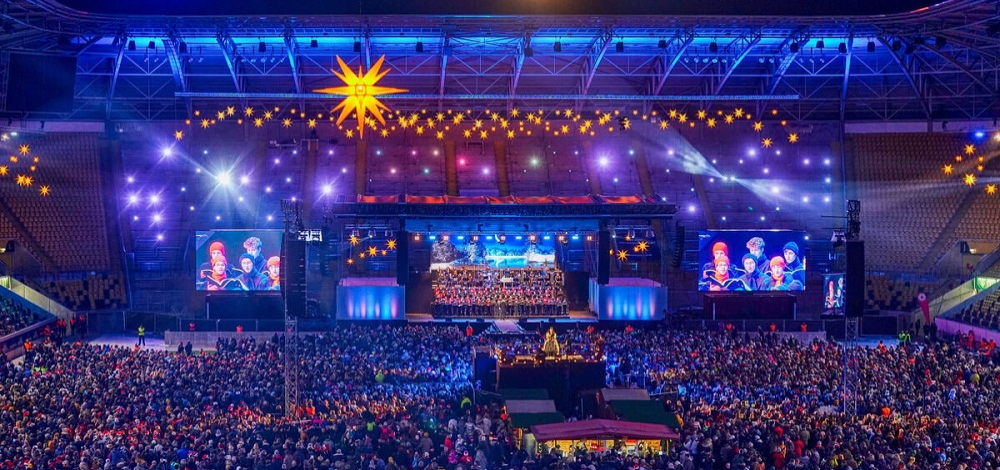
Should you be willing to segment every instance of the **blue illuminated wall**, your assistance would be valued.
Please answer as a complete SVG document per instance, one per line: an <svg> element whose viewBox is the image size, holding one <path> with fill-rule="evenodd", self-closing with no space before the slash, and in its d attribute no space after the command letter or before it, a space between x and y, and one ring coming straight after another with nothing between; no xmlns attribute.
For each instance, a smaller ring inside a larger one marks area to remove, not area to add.
<svg viewBox="0 0 1000 470"><path fill-rule="evenodd" d="M405 286L367 285L344 286L340 285L337 289L337 305L336 318L346 320L405 320Z"/></svg>
<svg viewBox="0 0 1000 470"><path fill-rule="evenodd" d="M663 318L662 311L667 307L666 288L658 285L599 285L593 277L590 281L590 308L595 311L599 320L630 321L657 321Z"/></svg>

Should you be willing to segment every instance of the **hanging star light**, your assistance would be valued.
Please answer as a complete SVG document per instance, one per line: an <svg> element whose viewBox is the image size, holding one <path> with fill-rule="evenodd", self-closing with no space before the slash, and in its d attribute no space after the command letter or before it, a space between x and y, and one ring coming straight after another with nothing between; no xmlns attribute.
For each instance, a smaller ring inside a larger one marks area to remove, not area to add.
<svg viewBox="0 0 1000 470"><path fill-rule="evenodd" d="M287 128L291 127L292 123L292 120L289 118L285 118L284 120L283 118L282 125L283 127Z"/></svg>
<svg viewBox="0 0 1000 470"><path fill-rule="evenodd" d="M359 258L363 259L367 256L366 255L365 253L361 253L357 256L359 256Z"/></svg>
<svg viewBox="0 0 1000 470"><path fill-rule="evenodd" d="M956 162L961 162L963 161L963 157L960 155L956 155L954 158Z"/></svg>
<svg viewBox="0 0 1000 470"><path fill-rule="evenodd" d="M769 148L772 146L772 142L773 143L771 138L766 138L762 140L762 146L765 148Z"/></svg>
<svg viewBox="0 0 1000 470"><path fill-rule="evenodd" d="M356 246L359 242L359 239L357 235L353 235L353 234L349 237L349 241L352 246Z"/></svg>
<svg viewBox="0 0 1000 470"><path fill-rule="evenodd" d="M389 239L388 241L387 239L387 249L390 250L396 250L397 248L397 241L393 239Z"/></svg>
<svg viewBox="0 0 1000 470"><path fill-rule="evenodd" d="M174 134L174 138L177 140L182 140L184 136L184 134L182 130L176 130Z"/></svg>
<svg viewBox="0 0 1000 470"><path fill-rule="evenodd" d="M969 186L973 186L976 183L977 179L975 175L973 174L966 174L964 177L964 183Z"/></svg>
<svg viewBox="0 0 1000 470"><path fill-rule="evenodd" d="M665 121L660 121L659 126L659 128L664 130L668 128L668 122L664 120ZM586 130L584 129L583 129L581 130Z"/></svg>
<svg viewBox="0 0 1000 470"><path fill-rule="evenodd" d="M508 130L507 133L507 138L510 139L514 139L515 137L515 131L513 130Z"/></svg>
<svg viewBox="0 0 1000 470"><path fill-rule="evenodd" d="M763 123L759 121L753 124L753 127L754 131L759 132L761 132L763 128Z"/></svg>
<svg viewBox="0 0 1000 470"><path fill-rule="evenodd" d="M444 138L444 132L442 131L436 131L436 133L435 138L438 140L443 140Z"/></svg>
<svg viewBox="0 0 1000 470"><path fill-rule="evenodd" d="M349 258L347 261L347 264L352 265L354 262L353 258Z"/></svg>
<svg viewBox="0 0 1000 470"><path fill-rule="evenodd" d="M626 261L628 257L628 252L623 250L619 250L617 256L618 260L621 261Z"/></svg>
<svg viewBox="0 0 1000 470"><path fill-rule="evenodd" d="M972 144L967 144L965 147L965 152L967 155L971 155L975 153L975 146Z"/></svg>
<svg viewBox="0 0 1000 470"><path fill-rule="evenodd" d="M30 151L30 146L26 144L24 144L19 146L19 150L21 155L27 155Z"/></svg>
<svg viewBox="0 0 1000 470"><path fill-rule="evenodd" d="M944 164L943 170L944 174L948 175L952 174L953 170L953 165L949 164L945 165Z"/></svg>
<svg viewBox="0 0 1000 470"><path fill-rule="evenodd" d="M991 195L995 195L997 191L997 185L995 184L988 184L985 189L987 194Z"/></svg>
<svg viewBox="0 0 1000 470"><path fill-rule="evenodd" d="M216 115L217 120L225 120L226 116L225 111L218 111Z"/></svg>
<svg viewBox="0 0 1000 470"><path fill-rule="evenodd" d="M252 117L254 114L254 108L252 107L246 107L244 110L244 115L247 117Z"/></svg>
<svg viewBox="0 0 1000 470"><path fill-rule="evenodd" d="M44 185L40 186L40 195L42 196L46 196L50 195L50 187L47 185Z"/></svg>
<svg viewBox="0 0 1000 470"><path fill-rule="evenodd" d="M7 176L8 174L8 166L4 165L3 165L1 166L0 167L0 176Z"/></svg>
<svg viewBox="0 0 1000 470"><path fill-rule="evenodd" d="M235 107L236 106L228 106L226 109L226 115L229 116L234 116L236 112Z"/></svg>
<svg viewBox="0 0 1000 470"><path fill-rule="evenodd" d="M367 248L369 256L377 256L377 248L374 246L370 246Z"/></svg>
<svg viewBox="0 0 1000 470"><path fill-rule="evenodd" d="M337 55L337 61L342 71L332 71L345 84L342 86L313 90L317 93L346 95L343 100L332 111L342 110L335 124L340 125L352 112L356 112L359 122L364 122L367 112L375 117L381 124L385 125L385 120L382 114L382 110L389 111L388 107L379 101L377 95L392 94L406 92L407 90L376 85L389 71L381 71L385 56L380 57L366 73L359 67L357 74ZM363 137L363 125L360 129L360 137Z"/></svg>
<svg viewBox="0 0 1000 470"><path fill-rule="evenodd" d="M24 186L25 182L26 176L19 174L17 175L16 184L19 186Z"/></svg>
<svg viewBox="0 0 1000 470"><path fill-rule="evenodd" d="M686 123L688 119L687 115L683 113L679 115L677 119L679 123Z"/></svg>
<svg viewBox="0 0 1000 470"><path fill-rule="evenodd" d="M744 114L744 110L741 108L737 108L734 110L734 114L736 118L742 118Z"/></svg>
<svg viewBox="0 0 1000 470"><path fill-rule="evenodd" d="M258 117L254 119L254 126L258 128L261 128L263 125L263 119Z"/></svg>
<svg viewBox="0 0 1000 470"><path fill-rule="evenodd" d="M353 138L354 134L354 130L352 129L347 129L345 132L345 136L348 138Z"/></svg>
<svg viewBox="0 0 1000 470"><path fill-rule="evenodd" d="M271 120L273 116L272 111L265 111L263 117L264 119L269 121Z"/></svg>
<svg viewBox="0 0 1000 470"><path fill-rule="evenodd" d="M791 143L797 143L799 139L797 133L790 133L788 137L788 141Z"/></svg>
<svg viewBox="0 0 1000 470"><path fill-rule="evenodd" d="M646 241L640 241L634 248L635 251L645 253L648 249L648 242Z"/></svg>
<svg viewBox="0 0 1000 470"><path fill-rule="evenodd" d="M709 118L707 121L707 126L710 128L715 128L716 126L716 119L714 118Z"/></svg>
<svg viewBox="0 0 1000 470"><path fill-rule="evenodd" d="M724 116L724 122L728 125L729 125L733 124L734 120L734 116L730 114L728 114Z"/></svg>
<svg viewBox="0 0 1000 470"><path fill-rule="evenodd" d="M25 187L29 187L32 186L33 180L34 179L30 176L25 176L24 179L24 185Z"/></svg>
<svg viewBox="0 0 1000 470"><path fill-rule="evenodd" d="M705 120L707 116L707 111L703 110L698 110L697 113L697 118L700 120Z"/></svg>
<svg viewBox="0 0 1000 470"><path fill-rule="evenodd" d="M984 169L984 165L977 165L976 169L978 170L976 171L982 172Z"/></svg>

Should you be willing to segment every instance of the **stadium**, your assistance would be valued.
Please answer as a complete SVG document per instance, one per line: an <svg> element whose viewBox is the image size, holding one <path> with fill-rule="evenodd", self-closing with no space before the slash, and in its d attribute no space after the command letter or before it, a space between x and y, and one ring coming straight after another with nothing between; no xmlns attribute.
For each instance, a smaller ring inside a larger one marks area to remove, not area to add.
<svg viewBox="0 0 1000 470"><path fill-rule="evenodd" d="M258 0L146 4L124 0L5 0L0 14L0 464L3 468L364 470L997 469L1000 434L1000 281L1000 0L793 2L524 1L275 3Z"/></svg>

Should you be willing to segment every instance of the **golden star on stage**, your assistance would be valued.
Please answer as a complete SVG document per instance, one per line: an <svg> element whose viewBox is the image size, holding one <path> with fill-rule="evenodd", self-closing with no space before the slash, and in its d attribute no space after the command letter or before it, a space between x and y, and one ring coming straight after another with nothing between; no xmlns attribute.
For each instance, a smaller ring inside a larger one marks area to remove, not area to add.
<svg viewBox="0 0 1000 470"><path fill-rule="evenodd" d="M307 122L307 126L309 129L313 129L316 128L317 122L315 119L309 119Z"/></svg>
<svg viewBox="0 0 1000 470"><path fill-rule="evenodd" d="M710 128L715 128L716 126L716 119L714 118L710 118L705 122L707 122L707 126Z"/></svg>
<svg viewBox="0 0 1000 470"><path fill-rule="evenodd" d="M20 145L19 150L21 155L25 155L29 153L30 151L30 146L26 144L22 145Z"/></svg>
<svg viewBox="0 0 1000 470"><path fill-rule="evenodd" d="M40 195L43 196L48 196L50 193L50 188L48 185L44 185L40 187Z"/></svg>
<svg viewBox="0 0 1000 470"><path fill-rule="evenodd" d="M359 239L358 236L354 235L352 235L349 237L349 241L352 246L354 246L358 244L359 243Z"/></svg>
<svg viewBox="0 0 1000 470"><path fill-rule="evenodd" d="M679 115L677 119L680 123L686 123L688 119L687 115L682 113L682 114Z"/></svg>
<svg viewBox="0 0 1000 470"><path fill-rule="evenodd" d="M634 247L634 251L636 252L640 252L645 253L648 249L648 242L646 241L641 241L636 245Z"/></svg>
<svg viewBox="0 0 1000 470"><path fill-rule="evenodd" d="M366 255L365 253L361 253L357 256L359 256L359 258L363 259L367 256Z"/></svg>
<svg viewBox="0 0 1000 470"><path fill-rule="evenodd" d="M353 258L349 258L347 261L347 264L352 265L354 262Z"/></svg>
<svg viewBox="0 0 1000 470"><path fill-rule="evenodd" d="M788 139L790 143L797 143L799 139L798 135L795 133L791 133L790 135L789 133Z"/></svg>
<svg viewBox="0 0 1000 470"><path fill-rule="evenodd" d="M2 165L1 167L0 165L0 176L7 176L8 172L8 168L6 165Z"/></svg>
<svg viewBox="0 0 1000 470"><path fill-rule="evenodd" d="M953 166L950 164L943 166L943 170L944 174L948 175L952 174L953 170Z"/></svg>
<svg viewBox="0 0 1000 470"><path fill-rule="evenodd" d="M759 132L761 132L763 128L763 123L759 121L753 124L753 127L754 131Z"/></svg>
<svg viewBox="0 0 1000 470"><path fill-rule="evenodd" d="M444 132L442 131L437 131L435 137L438 140L443 140L444 138Z"/></svg>
<svg viewBox="0 0 1000 470"><path fill-rule="evenodd" d="M996 194L997 190L997 185L995 184L991 184L986 186L986 193L990 195L992 195Z"/></svg>
<svg viewBox="0 0 1000 470"><path fill-rule="evenodd" d="M174 132L174 138L177 140L182 140L184 136L184 135L183 131L179 130Z"/></svg>
<svg viewBox="0 0 1000 470"><path fill-rule="evenodd" d="M971 155L975 153L975 147L973 144L969 144L965 146L965 153L969 155Z"/></svg>
<svg viewBox="0 0 1000 470"><path fill-rule="evenodd" d="M271 120L273 116L272 112L270 111L265 111L263 117L266 120Z"/></svg>
<svg viewBox="0 0 1000 470"><path fill-rule="evenodd" d="M225 120L226 116L225 111L218 111L216 115L216 119L219 120Z"/></svg>
<svg viewBox="0 0 1000 470"><path fill-rule="evenodd" d="M292 120L289 118L284 118L282 122L283 127L287 128L291 127L292 123Z"/></svg>
<svg viewBox="0 0 1000 470"><path fill-rule="evenodd" d="M678 115L678 111L675 109L670 109L668 113L669 118L674 119L676 119Z"/></svg>
<svg viewBox="0 0 1000 470"><path fill-rule="evenodd" d="M628 252L623 250L619 250L617 256L618 260L621 261L626 261L628 256Z"/></svg>
<svg viewBox="0 0 1000 470"><path fill-rule="evenodd" d="M765 148L770 148L772 145L772 141L770 138L766 138L762 140L762 146Z"/></svg>
<svg viewBox="0 0 1000 470"><path fill-rule="evenodd" d="M966 174L964 177L964 183L969 186L973 186L976 182L977 178L974 174Z"/></svg>
<svg viewBox="0 0 1000 470"><path fill-rule="evenodd" d="M388 241L387 239L387 249L390 250L396 250L397 248L397 241L393 239L389 239Z"/></svg>
<svg viewBox="0 0 1000 470"><path fill-rule="evenodd" d="M724 122L727 124L733 124L734 120L734 119L733 115L728 114L724 116Z"/></svg>
<svg viewBox="0 0 1000 470"><path fill-rule="evenodd" d="M660 129L664 129L664 130L668 128L668 122L666 121L660 121L659 126ZM584 128L583 130L585 130Z"/></svg>
<svg viewBox="0 0 1000 470"><path fill-rule="evenodd" d="M734 114L736 118L742 118L744 114L744 110L741 108L737 108L734 110Z"/></svg>
<svg viewBox="0 0 1000 470"><path fill-rule="evenodd" d="M345 132L345 136L348 138L353 138L354 134L354 130L352 129L347 129Z"/></svg>
<svg viewBox="0 0 1000 470"><path fill-rule="evenodd" d="M201 128L206 129L209 127L210 123L211 122L207 119L202 119L200 124Z"/></svg>
<svg viewBox="0 0 1000 470"><path fill-rule="evenodd" d="M371 256L376 256L377 254L377 248L374 246L369 246L367 250L368 250L368 254Z"/></svg>
<svg viewBox="0 0 1000 470"><path fill-rule="evenodd" d="M514 139L515 135L515 134L514 130L508 130L507 133L507 138L510 139Z"/></svg>
<svg viewBox="0 0 1000 470"><path fill-rule="evenodd" d="M254 126L258 128L262 127L263 125L263 119L258 117L254 119Z"/></svg>
<svg viewBox="0 0 1000 470"><path fill-rule="evenodd" d="M352 112L356 112L359 124L365 122L366 113L369 113L385 126L385 120L382 114L382 110L389 111L389 108L380 102L376 95L402 93L408 90L381 86L376 85L389 71L381 71L385 56L380 57L366 73L359 67L357 74L338 56L336 57L342 71L332 71L345 84L341 86L314 90L315 93L346 95L343 100L332 111L342 110L336 122L339 126ZM359 136L363 139L363 126L359 126Z"/></svg>
<svg viewBox="0 0 1000 470"><path fill-rule="evenodd" d="M228 106L226 109L226 115L229 116L234 116L236 111L234 106Z"/></svg>

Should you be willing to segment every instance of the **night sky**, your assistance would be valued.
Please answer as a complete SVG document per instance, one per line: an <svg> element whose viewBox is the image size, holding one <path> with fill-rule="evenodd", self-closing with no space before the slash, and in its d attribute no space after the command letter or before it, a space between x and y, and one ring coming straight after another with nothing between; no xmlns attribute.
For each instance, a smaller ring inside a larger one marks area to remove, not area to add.
<svg viewBox="0 0 1000 470"><path fill-rule="evenodd" d="M579 14L594 15L758 15L766 16L789 15L828 16L837 15L874 15L907 12L936 3L935 0L666 0L388 0L211 0L178 0L155 2L132 0L63 0L64 4L73 8L94 13L175 15L265 15L286 14L291 15L332 14L355 15L359 14L484 15L494 14L505 15Z"/></svg>

